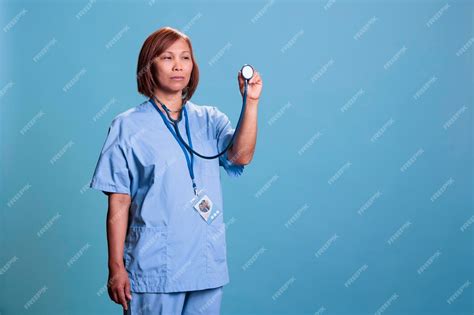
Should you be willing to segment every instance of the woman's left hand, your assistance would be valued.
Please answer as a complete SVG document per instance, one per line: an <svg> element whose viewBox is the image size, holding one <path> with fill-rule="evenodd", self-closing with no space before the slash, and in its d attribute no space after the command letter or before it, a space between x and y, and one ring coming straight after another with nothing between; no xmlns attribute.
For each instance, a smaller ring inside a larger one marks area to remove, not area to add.
<svg viewBox="0 0 474 315"><path fill-rule="evenodd" d="M247 90L247 100L253 100L258 101L259 98L262 90L263 83L259 73L254 69L254 73L253 77L249 80ZM241 95L243 96L244 92L244 83L245 79L243 77L240 70L239 70L238 75L238 82Z"/></svg>

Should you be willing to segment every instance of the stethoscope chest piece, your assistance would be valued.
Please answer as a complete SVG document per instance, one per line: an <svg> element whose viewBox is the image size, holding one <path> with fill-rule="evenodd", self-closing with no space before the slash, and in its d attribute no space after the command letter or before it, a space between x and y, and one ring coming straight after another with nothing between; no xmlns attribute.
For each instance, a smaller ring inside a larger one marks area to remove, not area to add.
<svg viewBox="0 0 474 315"><path fill-rule="evenodd" d="M254 73L254 69L248 64L246 64L242 67L241 72L241 73L244 79L249 80L253 77Z"/></svg>

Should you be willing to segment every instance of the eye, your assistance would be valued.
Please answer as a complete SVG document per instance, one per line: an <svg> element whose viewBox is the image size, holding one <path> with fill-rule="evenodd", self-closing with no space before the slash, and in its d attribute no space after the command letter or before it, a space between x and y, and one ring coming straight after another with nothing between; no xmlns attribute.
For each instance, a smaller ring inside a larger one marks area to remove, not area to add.
<svg viewBox="0 0 474 315"><path fill-rule="evenodd" d="M190 57L184 57L184 59L190 59Z"/></svg>
<svg viewBox="0 0 474 315"><path fill-rule="evenodd" d="M161 58L163 59L170 59L172 58L168 56L164 56L164 57Z"/></svg>

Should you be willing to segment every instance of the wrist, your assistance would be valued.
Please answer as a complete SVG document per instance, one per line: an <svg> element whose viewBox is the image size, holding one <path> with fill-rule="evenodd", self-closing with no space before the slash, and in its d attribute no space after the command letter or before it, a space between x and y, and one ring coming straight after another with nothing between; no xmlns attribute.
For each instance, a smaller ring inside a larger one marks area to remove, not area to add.
<svg viewBox="0 0 474 315"><path fill-rule="evenodd" d="M119 270L123 268L125 268L123 261L111 260L109 260L108 265L109 271Z"/></svg>
<svg viewBox="0 0 474 315"><path fill-rule="evenodd" d="M247 97L247 104L256 105L258 105L259 99L260 98L251 98Z"/></svg>

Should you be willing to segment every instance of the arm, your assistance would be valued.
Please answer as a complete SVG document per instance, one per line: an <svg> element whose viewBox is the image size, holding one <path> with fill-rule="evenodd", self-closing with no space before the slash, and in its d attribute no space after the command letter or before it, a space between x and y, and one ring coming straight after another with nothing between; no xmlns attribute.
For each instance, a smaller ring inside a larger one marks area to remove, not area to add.
<svg viewBox="0 0 474 315"><path fill-rule="evenodd" d="M262 80L259 73L255 71L254 75L248 83L247 94L247 101L245 109L239 129L236 134L232 146L229 148L228 157L234 164L238 164L245 165L250 163L253 157L255 149L257 132L257 122L258 104L263 84ZM243 97L244 91L244 80L239 70L238 77L238 82L240 91Z"/></svg>
<svg viewBox="0 0 474 315"><path fill-rule="evenodd" d="M107 230L108 254L108 264L109 272L108 289L109 295L113 301L122 305L125 310L127 310L127 303L126 298L131 299L129 279L123 261L124 244L128 222L128 215L131 202L130 195L118 193L108 193L108 209L106 226Z"/></svg>
<svg viewBox="0 0 474 315"><path fill-rule="evenodd" d="M228 156L231 161L236 164L246 165L250 163L253 157L255 149L257 132L258 99L257 100L247 99L247 103L242 120L232 145L229 149Z"/></svg>

